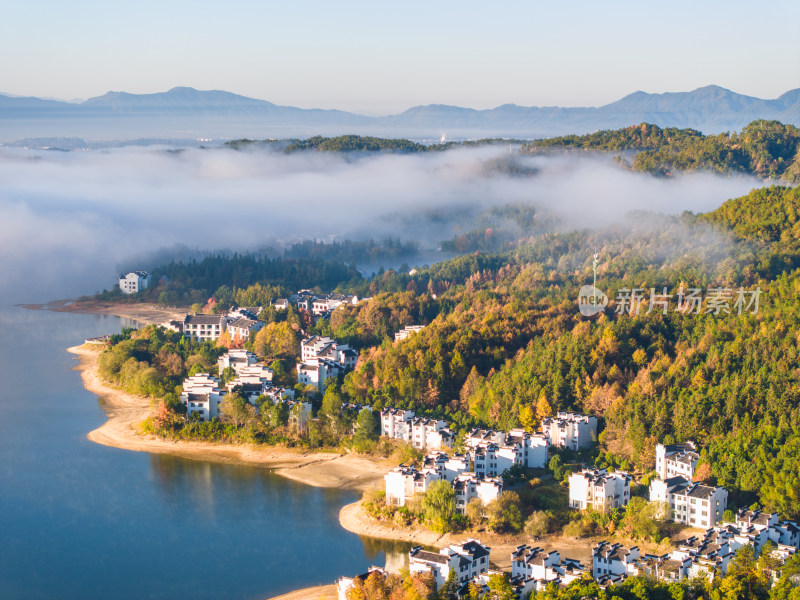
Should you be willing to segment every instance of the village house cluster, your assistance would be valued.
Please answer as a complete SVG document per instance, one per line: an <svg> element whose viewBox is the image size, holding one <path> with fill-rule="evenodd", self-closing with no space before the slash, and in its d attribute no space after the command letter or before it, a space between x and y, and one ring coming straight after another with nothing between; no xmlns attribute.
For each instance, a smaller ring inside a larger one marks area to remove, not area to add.
<svg viewBox="0 0 800 600"><path fill-rule="evenodd" d="M663 502L669 509L670 518L676 522L703 529L711 527L720 522L727 507L728 492L724 487L706 485L692 481L699 457L694 444L689 442L684 444L656 446L656 472L658 476L649 483L649 498L651 502ZM610 473L604 469L585 469L569 476L569 502L571 507L583 510L591 509L602 512L626 506L630 499L630 476L623 472Z"/></svg>
<svg viewBox="0 0 800 600"><path fill-rule="evenodd" d="M703 485L692 481L699 458L694 442L682 444L656 446L656 471L659 477L651 482L649 488L649 498L651 502L662 502L669 506L671 518L676 522L703 529L711 527L722 520L723 514L727 507L728 492L724 487Z"/></svg>
<svg viewBox="0 0 800 600"><path fill-rule="evenodd" d="M197 341L216 341L226 330L234 343L242 343L248 341L251 335L256 333L264 327L265 323L258 320L258 316L261 311L261 307L237 307L224 314L186 314L182 320L173 320L163 324L165 328L182 333L185 337Z"/></svg>
<svg viewBox="0 0 800 600"><path fill-rule="evenodd" d="M301 290L287 298L281 298L276 300L273 305L276 310L284 310L288 309L290 305L294 305L298 310L303 310L308 312L317 318L328 318L335 309L341 306L354 306L361 302L367 301L371 298L359 298L358 296L352 295L334 293L324 294L316 294L308 290Z"/></svg>
<svg viewBox="0 0 800 600"><path fill-rule="evenodd" d="M347 345L338 343L330 337L312 336L301 341L301 362L296 365L298 379L298 383L317 387L319 393L324 393L329 378L337 378L346 371L355 367L358 357L358 353Z"/></svg>
<svg viewBox="0 0 800 600"><path fill-rule="evenodd" d="M257 360L254 354L242 349L231 349L217 360L220 374L227 368L232 368L236 374L222 389L219 378L206 373L198 373L187 378L183 383L183 390L180 396L180 401L186 408L188 417L206 421L219 417L221 406L225 396L236 391L246 401L255 406L258 398L264 395L275 404L282 402L286 404L294 422L300 426L306 425L311 415L311 403L303 401L295 400L294 390L272 385L272 371Z"/></svg>
<svg viewBox="0 0 800 600"><path fill-rule="evenodd" d="M465 452L451 456L441 451L452 448L454 440L453 432L445 421L415 417L414 411L388 408L381 412L381 435L406 442L421 450L436 451L426 457L421 468L400 465L385 475L386 502L391 505L402 506L417 494L424 494L432 482L443 480L452 484L456 495L456 509L463 514L468 503L476 497L485 505L501 497L503 490L501 475L516 465L528 468L545 468L548 460L548 450L551 445L561 447L584 447L596 439L597 418L571 413L558 413L557 417L543 421L543 433L532 434L521 429L515 429L508 432L486 429L474 429L464 439Z"/></svg>
<svg viewBox="0 0 800 600"><path fill-rule="evenodd" d="M676 543L672 551L663 555L640 554L638 547L626 548L619 544L614 544L604 541L596 545L593 551L592 576L599 581L617 583L630 576L653 577L662 580L671 581L702 576L710 579L726 573L729 565L738 550L745 545L752 546L757 556L769 540L775 545L772 555L781 560L785 560L800 549L800 529L796 523L788 521L779 521L778 516L774 514L742 509L737 514L733 523L724 522L719 526L706 529L702 536L692 536Z"/></svg>
<svg viewBox="0 0 800 600"><path fill-rule="evenodd" d="M774 544L772 555L783 562L800 549L800 527L794 522L780 521L775 514L742 509L738 512L734 522L707 529L701 537L693 536L676 543L672 551L661 555L642 554L637 546L629 547L603 540L592 548L592 564L590 569L574 559L562 558L557 550L547 551L537 546L519 545L511 554L510 584L518 598L523 598L550 585L565 586L589 574L603 589L634 576L653 578L668 582L687 578L704 577L711 579L725 574L736 552L745 545L751 545L758 556L768 541ZM489 576L503 573L490 568L491 549L474 538L458 544L452 544L436 553L416 547L409 552L409 569L411 573L428 573L432 575L438 589L444 585L451 571L455 572L459 586L459 597L466 596L468 584L476 585L481 592L488 591ZM387 574L384 570L373 567L366 573L352 578L344 577L338 581L339 600L346 600L347 592L357 579L365 579L373 573L383 577Z"/></svg>

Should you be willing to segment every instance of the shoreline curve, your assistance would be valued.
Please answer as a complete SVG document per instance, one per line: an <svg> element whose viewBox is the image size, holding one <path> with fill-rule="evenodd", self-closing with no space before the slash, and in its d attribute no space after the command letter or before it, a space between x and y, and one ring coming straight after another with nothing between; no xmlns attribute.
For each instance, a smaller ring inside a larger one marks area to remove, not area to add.
<svg viewBox="0 0 800 600"><path fill-rule="evenodd" d="M170 441L142 433L138 427L151 412L151 399L131 394L113 387L101 380L97 372L97 361L100 351L84 344L66 349L79 361L74 370L79 371L85 388L100 398L108 419L104 424L86 435L89 440L98 444L134 451L173 455L194 460L267 468L279 475L314 487L365 490L381 482L387 467L379 461L364 457L338 452L306 451L274 446L261 446L249 444L237 445L223 443Z"/></svg>

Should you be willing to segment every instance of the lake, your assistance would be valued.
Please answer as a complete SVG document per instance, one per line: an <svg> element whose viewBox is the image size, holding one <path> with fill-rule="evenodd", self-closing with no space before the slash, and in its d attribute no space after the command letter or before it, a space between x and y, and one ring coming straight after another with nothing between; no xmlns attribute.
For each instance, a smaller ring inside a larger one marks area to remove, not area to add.
<svg viewBox="0 0 800 600"><path fill-rule="evenodd" d="M4 600L41 598L120 599L130 598L261 599L297 588L333 582L340 576L364 572L369 565L400 561L410 545L362 538L339 527L338 509L358 498L358 492L315 488L296 483L259 468L216 464L110 448L89 442L85 435L107 419L97 397L84 389L72 355L64 348L82 343L84 338L120 331L120 320L116 317L33 311L14 307L0 310L0 353L3 369L0 403L0 594Z"/></svg>

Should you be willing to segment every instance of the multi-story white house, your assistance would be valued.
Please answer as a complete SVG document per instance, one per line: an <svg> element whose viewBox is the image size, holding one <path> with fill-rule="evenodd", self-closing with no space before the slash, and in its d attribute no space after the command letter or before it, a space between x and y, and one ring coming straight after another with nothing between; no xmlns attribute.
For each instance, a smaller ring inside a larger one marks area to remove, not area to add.
<svg viewBox="0 0 800 600"><path fill-rule="evenodd" d="M366 581L371 576L385 579L387 572L383 569L372 565L367 572L353 577L341 577L337 582L337 586L338 600L347 600L347 595L349 591L356 583Z"/></svg>
<svg viewBox="0 0 800 600"><path fill-rule="evenodd" d="M394 341L397 342L401 341L407 338L412 334L417 332L421 330L426 326L423 325L412 325L408 326L405 326L394 335Z"/></svg>
<svg viewBox="0 0 800 600"><path fill-rule="evenodd" d="M512 572L511 577L511 583L516 589L519 597L526 597L534 592L545 589L548 585L565 586L576 580L582 578L587 570L577 561L569 558L561 559L557 551L546 552L540 548L523 545L516 548L511 555Z"/></svg>
<svg viewBox="0 0 800 600"><path fill-rule="evenodd" d="M682 477L673 477L665 480L655 479L650 483L650 501L664 502L668 504L674 521L686 524L693 527L708 529L721 520L727 505L727 490L722 487L714 487L692 482Z"/></svg>
<svg viewBox="0 0 800 600"><path fill-rule="evenodd" d="M506 435L505 445L514 447L517 458L517 462L528 468L543 468L547 465L548 459L548 451L550 443L547 437L542 434L531 434L521 429L513 429Z"/></svg>
<svg viewBox="0 0 800 600"><path fill-rule="evenodd" d="M313 358L305 362L297 364L298 383L315 386L317 387L320 393L324 393L329 379L338 377L345 370L340 363L320 358Z"/></svg>
<svg viewBox="0 0 800 600"><path fill-rule="evenodd" d="M238 373L241 368L244 367L258 364L257 356L253 353L243 349L232 349L219 357L218 362L218 369L221 374L226 368L232 368Z"/></svg>
<svg viewBox="0 0 800 600"><path fill-rule="evenodd" d="M486 506L491 502L497 500L501 497L503 489L503 484L501 478L482 478L473 473L466 472L456 476L452 483L455 493L455 497L456 509L459 513L464 514L467 506L472 499L477 498Z"/></svg>
<svg viewBox="0 0 800 600"><path fill-rule="evenodd" d="M672 477L679 476L689 480L693 478L694 472L700 455L696 452L696 445L692 442L688 442L684 444L666 445L656 444L656 471L661 479L665 480Z"/></svg>
<svg viewBox="0 0 800 600"><path fill-rule="evenodd" d="M414 412L410 410L387 408L380 413L381 423L381 435L406 442L421 450L439 450L452 448L455 436L453 432L448 428L446 421L421 417L416 417Z"/></svg>
<svg viewBox="0 0 800 600"><path fill-rule="evenodd" d="M453 433L447 426L447 422L443 420L439 420L422 417L415 417L408 422L410 427L410 439L408 440L414 448L425 450L438 450L451 448L455 437Z"/></svg>
<svg viewBox="0 0 800 600"><path fill-rule="evenodd" d="M393 506L404 506L406 502L417 494L424 494L432 482L440 480L441 476L437 470L432 468L425 468L418 470L412 467L401 466L395 468L384 476L385 482L386 504Z"/></svg>
<svg viewBox="0 0 800 600"><path fill-rule="evenodd" d="M201 421L208 421L219 416L219 407L225 394L219 387L219 380L203 372L187 378L183 384L183 390L180 396L180 402L186 407L188 418L193 414L198 414Z"/></svg>
<svg viewBox="0 0 800 600"><path fill-rule="evenodd" d="M586 469L579 473L573 473L569 478L569 499L570 507L585 510L590 508L601 512L627 505L630 499L630 485L631 477L625 472L608 473L606 469Z"/></svg>
<svg viewBox="0 0 800 600"><path fill-rule="evenodd" d="M411 435L411 429L410 422L415 416L414 411L403 409L387 408L380 412L381 428L381 435L394 439L409 440Z"/></svg>
<svg viewBox="0 0 800 600"><path fill-rule="evenodd" d="M469 453L463 454L456 454L451 457L442 452L436 452L426 456L423 463L423 467L432 469L436 471L441 479L445 480L452 483L458 475L469 471L471 463L471 458Z"/></svg>
<svg viewBox="0 0 800 600"><path fill-rule="evenodd" d="M460 583L465 583L477 575L488 571L490 555L490 548L481 544L478 540L471 539L460 544L454 544L440 550L439 554L423 550L419 546L412 549L409 554L409 569L411 573L429 573L433 575L436 583L437 589L442 587L446 581L451 569L455 571Z"/></svg>
<svg viewBox="0 0 800 600"><path fill-rule="evenodd" d="M558 550L547 552L538 547L533 547L526 545L516 546L516 550L512 552L511 559L512 570L511 575L512 579L516 577L520 577L524 579L533 579L541 581L548 581L557 579L559 575L555 569L561 562Z"/></svg>
<svg viewBox="0 0 800 600"><path fill-rule="evenodd" d="M597 417L566 412L558 412L557 416L543 419L542 424L543 432L549 439L551 445L576 450L588 447L597 441Z"/></svg>
<svg viewBox="0 0 800 600"><path fill-rule="evenodd" d="M238 340L246 343L250 338L251 333L256 333L264 327L264 322L244 317L238 317L228 323L227 328L232 340Z"/></svg>
<svg viewBox="0 0 800 600"><path fill-rule="evenodd" d="M592 554L592 577L597 578L603 575L624 575L628 572L628 568L639 558L639 551L638 547L634 547L627 549L618 543L611 544L606 541L601 541L594 548Z"/></svg>
<svg viewBox="0 0 800 600"><path fill-rule="evenodd" d="M507 433L501 431L481 429L474 429L466 436L465 445L474 450L475 462L474 469L476 473L488 476L498 476L514 465L520 465L531 468L543 468L547 463L549 441L544 435L536 434L530 434L521 429L514 429Z"/></svg>
<svg viewBox="0 0 800 600"><path fill-rule="evenodd" d="M222 315L193 314L184 316L182 329L184 336L194 340L205 341L218 339L222 333L226 330L227 322L226 317Z"/></svg>
<svg viewBox="0 0 800 600"><path fill-rule="evenodd" d="M331 338L318 336L312 336L301 341L301 362L297 366L298 382L307 385L314 385L319 389L320 393L324 393L329 378L341 375L344 371L355 367L358 356L357 352L345 344L339 344Z"/></svg>
<svg viewBox="0 0 800 600"><path fill-rule="evenodd" d="M758 531L766 531L767 538L776 544L790 546L800 550L800 528L797 523L790 521L780 521L778 515L773 513L766 513L758 510L754 511L744 509L740 509L736 515L736 525L741 529L753 528Z"/></svg>
<svg viewBox="0 0 800 600"><path fill-rule="evenodd" d="M150 286L152 276L149 272L143 271L134 271L119 275L119 287L121 292L125 294L133 294Z"/></svg>

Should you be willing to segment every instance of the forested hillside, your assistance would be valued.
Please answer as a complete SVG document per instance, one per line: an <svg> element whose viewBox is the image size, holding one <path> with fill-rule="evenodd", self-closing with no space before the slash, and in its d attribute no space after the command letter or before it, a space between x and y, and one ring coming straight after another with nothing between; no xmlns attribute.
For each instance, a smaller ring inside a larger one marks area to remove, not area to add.
<svg viewBox="0 0 800 600"><path fill-rule="evenodd" d="M338 309L312 327L308 318L291 321L315 333L332 336L361 350L357 368L345 377L338 393L343 401L409 408L448 419L459 432L475 425L535 430L541 418L563 408L602 416L599 463L648 471L654 467L654 444L695 440L703 450L701 459L710 465L713 479L729 488L733 506L747 506L757 501L787 517L800 517L800 254L798 248L798 189L773 185L727 202L711 214L668 217L642 213L607 229L533 234L505 253L465 255L412 272L388 270L368 279L340 263L327 263L318 257L297 259L213 258L190 265L171 265L162 270L169 282L183 282L184 289L214 289L221 306L229 303L266 305L275 297L306 286L372 296L371 301ZM590 318L579 314L578 289L592 281L592 254L598 252L597 285L610 299L605 312ZM400 343L392 343L395 331L410 323L428 326ZM535 218L535 212L515 215L524 221ZM272 311L265 311L265 320L279 319Z"/></svg>
<svg viewBox="0 0 800 600"><path fill-rule="evenodd" d="M369 329L375 344L382 313L385 332L408 323L429 322L429 326L400 344L384 343L363 352L357 370L346 377L342 390L347 397L379 406L402 406L444 416L463 429L477 422L495 427L534 426L543 412L571 408L604 417L601 450L621 464L647 470L654 466L654 443L690 440L699 442L718 482L732 488L734 502L748 503L758 497L767 507L797 517L800 509L800 359L798 352L800 273L796 268L792 218L775 218L765 205L792 212L798 191L775 186L726 203L716 212L697 218L690 215L644 226L638 231L625 227L603 231L544 235L520 247L500 266L487 266L463 278L454 278L448 290L435 301L411 294L379 297L369 304L338 312L330 324L332 335L354 340ZM576 305L578 288L591 280L591 249L601 248L597 285L612 299L605 313L591 319L581 316ZM705 299L697 314L677 312L678 288L699 288ZM619 313L618 293L626 288L643 288L644 303L639 314ZM648 312L651 290L669 295L667 314L658 306ZM716 293L728 298L718 315L709 298ZM759 289L757 311L751 302ZM737 307L740 287L745 303Z"/></svg>
<svg viewBox="0 0 800 600"><path fill-rule="evenodd" d="M551 152L558 149L591 151L636 152L631 165L634 170L668 176L680 171L708 171L722 173L746 173L765 178L781 179L788 182L800 182L800 129L774 121L759 120L751 123L739 132L705 135L693 129L662 128L646 123L617 130L606 130L583 136L568 136L535 141L522 147L524 152L534 153Z"/></svg>

